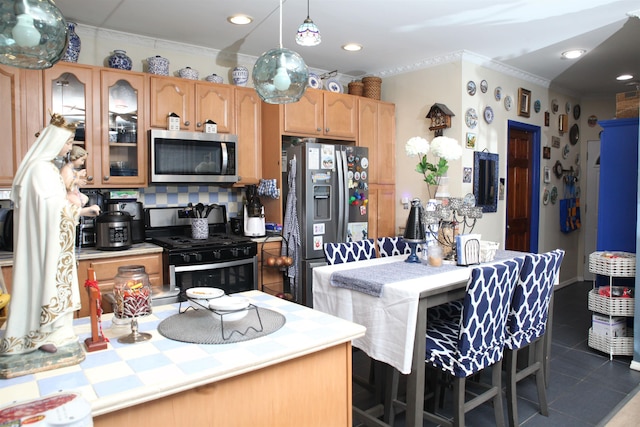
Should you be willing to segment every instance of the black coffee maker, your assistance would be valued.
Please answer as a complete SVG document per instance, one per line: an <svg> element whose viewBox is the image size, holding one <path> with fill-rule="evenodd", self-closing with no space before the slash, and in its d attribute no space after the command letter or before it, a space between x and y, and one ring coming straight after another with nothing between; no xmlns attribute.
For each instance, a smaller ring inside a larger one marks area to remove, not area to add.
<svg viewBox="0 0 640 427"><path fill-rule="evenodd" d="M264 237L266 234L264 211L264 207L259 198L257 192L257 187L254 185L248 185L246 188L246 198L244 208L244 232L245 236L254 237Z"/></svg>

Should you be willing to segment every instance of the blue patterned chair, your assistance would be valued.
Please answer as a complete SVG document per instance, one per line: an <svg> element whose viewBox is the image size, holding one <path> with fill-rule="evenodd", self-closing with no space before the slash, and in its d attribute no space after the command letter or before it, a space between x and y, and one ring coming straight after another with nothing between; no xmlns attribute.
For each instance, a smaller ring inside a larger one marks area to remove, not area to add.
<svg viewBox="0 0 640 427"><path fill-rule="evenodd" d="M427 323L425 363L429 366L441 371L453 381L453 421L433 412L425 411L424 418L436 424L456 426L465 426L465 413L488 401L493 401L496 426L504 426L501 375L506 324L514 287L518 277L521 260L510 260L472 268L471 274L463 301L462 311L458 321L438 320ZM466 379L490 367L492 372L492 380L490 384L478 383L484 391L474 397L472 401L466 401ZM398 402L395 395L397 375L394 375L391 400L394 404Z"/></svg>
<svg viewBox="0 0 640 427"><path fill-rule="evenodd" d="M394 237L381 237L377 239L378 252L381 257L393 256L397 255L410 254L411 249L408 243L400 236ZM417 245L417 252L422 252L422 245Z"/></svg>
<svg viewBox="0 0 640 427"><path fill-rule="evenodd" d="M526 256L520 272L519 279L516 285L506 326L505 351L505 364L507 384L507 399L509 422L510 427L518 426L517 401L516 385L520 380L535 375L540 413L548 417L548 408L546 396L545 371L545 365L544 361L545 353L544 337L546 329L550 303L554 285L557 279L564 254L564 250L555 250L544 254L530 254ZM518 368L518 351L527 348L533 353L533 359L529 358L529 363L524 367Z"/></svg>
<svg viewBox="0 0 640 427"><path fill-rule="evenodd" d="M365 240L341 243L325 243L323 248L326 260L330 265L369 259L376 258L375 245L373 239L367 239Z"/></svg>

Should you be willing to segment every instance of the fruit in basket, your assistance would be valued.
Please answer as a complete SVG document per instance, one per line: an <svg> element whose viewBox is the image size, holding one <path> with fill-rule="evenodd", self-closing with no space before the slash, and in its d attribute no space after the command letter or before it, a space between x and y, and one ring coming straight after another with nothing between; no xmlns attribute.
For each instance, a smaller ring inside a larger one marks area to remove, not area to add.
<svg viewBox="0 0 640 427"><path fill-rule="evenodd" d="M284 266L289 266L293 265L293 259L292 257L284 256L283 259L284 260L283 263Z"/></svg>
<svg viewBox="0 0 640 427"><path fill-rule="evenodd" d="M276 264L276 258L271 256L269 256L266 260L267 267L268 266L275 266Z"/></svg>
<svg viewBox="0 0 640 427"><path fill-rule="evenodd" d="M275 265L279 267L283 266L284 264L283 265L284 260L283 262L283 257L277 257L275 261Z"/></svg>

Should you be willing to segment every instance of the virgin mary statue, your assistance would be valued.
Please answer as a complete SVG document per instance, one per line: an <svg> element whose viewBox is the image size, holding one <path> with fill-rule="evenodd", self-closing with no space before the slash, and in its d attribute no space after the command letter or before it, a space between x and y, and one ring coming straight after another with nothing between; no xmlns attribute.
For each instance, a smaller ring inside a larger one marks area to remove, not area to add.
<svg viewBox="0 0 640 427"><path fill-rule="evenodd" d="M74 248L75 229L81 208L68 201L66 188L58 167L54 162L57 157L66 155L72 147L73 130L65 126L64 118L54 114L50 123L41 133L22 161L14 178L11 195L14 207L14 246L12 296L9 308L9 315L4 336L0 342L0 355L4 356L28 353L38 350L54 353L58 348L78 341L72 326L74 311L80 308L80 300Z"/></svg>

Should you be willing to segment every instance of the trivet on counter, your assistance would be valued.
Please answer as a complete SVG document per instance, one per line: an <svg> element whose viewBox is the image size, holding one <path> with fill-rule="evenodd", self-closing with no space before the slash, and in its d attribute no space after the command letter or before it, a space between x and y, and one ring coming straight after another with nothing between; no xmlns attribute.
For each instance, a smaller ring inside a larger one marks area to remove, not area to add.
<svg viewBox="0 0 640 427"><path fill-rule="evenodd" d="M233 321L224 320L226 315L218 315L215 311L204 309L189 309L164 319L158 326L158 332L166 338L178 341L199 344L221 344L241 342L260 337L265 336L278 330L285 324L286 320L282 314L272 310L251 305L247 310L247 315L241 319Z"/></svg>

